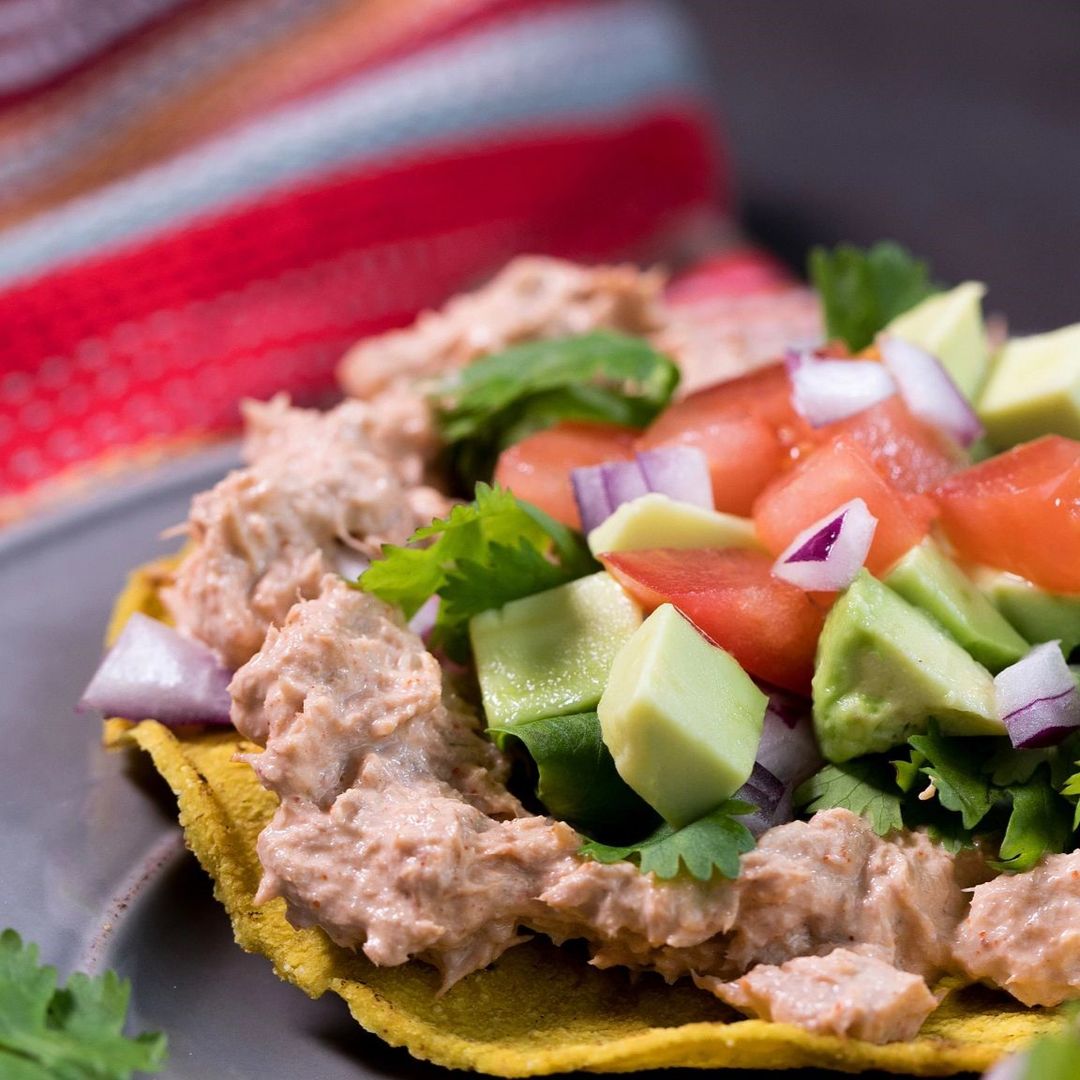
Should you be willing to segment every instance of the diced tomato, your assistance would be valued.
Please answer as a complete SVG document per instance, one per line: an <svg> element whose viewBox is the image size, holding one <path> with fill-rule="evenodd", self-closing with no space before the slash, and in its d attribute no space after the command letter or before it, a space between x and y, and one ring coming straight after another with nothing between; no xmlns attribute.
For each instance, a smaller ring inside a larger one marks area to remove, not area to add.
<svg viewBox="0 0 1080 1080"><path fill-rule="evenodd" d="M913 416L897 394L846 419L818 429L817 435L825 442L841 439L861 448L889 483L904 491L924 493L933 489L947 477L967 463L966 455L948 436Z"/></svg>
<svg viewBox="0 0 1080 1080"><path fill-rule="evenodd" d="M934 501L926 496L901 491L889 484L874 467L866 453L857 447L840 440L823 445L773 483L755 503L753 516L759 537L768 549L778 556L798 533L850 499L861 497L878 522L866 565L875 574L881 573L925 536L936 513Z"/></svg>
<svg viewBox="0 0 1080 1080"><path fill-rule="evenodd" d="M809 691L816 646L825 615L802 590L771 575L772 559L760 552L730 549L683 550L657 549L601 555L604 565L648 611L668 601L681 611L709 639L732 654L748 673L768 682L806 695Z"/></svg>
<svg viewBox="0 0 1080 1080"><path fill-rule="evenodd" d="M639 449L682 444L696 447L703 452L708 463L715 506L718 511L748 516L757 496L781 470L787 458L787 453L773 429L761 419L751 416L722 417L701 425L687 428L677 435L659 439L648 433L639 440Z"/></svg>
<svg viewBox="0 0 1080 1080"><path fill-rule="evenodd" d="M1016 573L1047 589L1062 592L1080 592L1080 442L1052 434L1018 447L957 473L942 483L935 492L941 511L941 521L947 535L963 557Z"/></svg>
<svg viewBox="0 0 1080 1080"><path fill-rule="evenodd" d="M633 456L637 431L615 425L583 422L563 422L553 427L533 434L505 450L499 457L494 474L494 483L509 489L520 498L532 503L562 523L580 529L581 525L569 475L574 468L601 464L608 461L630 460Z"/></svg>

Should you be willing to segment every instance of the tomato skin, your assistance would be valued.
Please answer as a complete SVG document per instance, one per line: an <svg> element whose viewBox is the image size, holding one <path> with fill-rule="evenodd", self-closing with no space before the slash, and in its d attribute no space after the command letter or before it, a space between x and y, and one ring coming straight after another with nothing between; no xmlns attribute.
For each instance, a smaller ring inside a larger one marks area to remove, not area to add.
<svg viewBox="0 0 1080 1080"><path fill-rule="evenodd" d="M946 435L912 415L897 394L846 419L822 427L816 432L823 443L840 439L863 450L880 473L889 483L903 491L922 493L931 491L949 476L968 463L966 454Z"/></svg>
<svg viewBox="0 0 1080 1080"><path fill-rule="evenodd" d="M820 447L772 484L756 501L753 515L759 538L777 556L786 548L798 533L852 498L861 497L878 522L866 563L871 572L879 575L924 538L937 512L936 504L929 497L901 491L889 484L878 472L865 452L839 438Z"/></svg>
<svg viewBox="0 0 1080 1080"><path fill-rule="evenodd" d="M579 530L581 525L569 473L575 468L632 459L637 431L615 425L575 421L562 423L526 437L500 454L493 477L495 483L512 491L517 497L532 503L562 523Z"/></svg>
<svg viewBox="0 0 1080 1080"><path fill-rule="evenodd" d="M1080 442L1054 434L1025 444L959 472L942 483L935 491L944 531L962 557L1019 574L1046 589L1059 592L1080 592Z"/></svg>
<svg viewBox="0 0 1080 1080"><path fill-rule="evenodd" d="M771 575L772 559L760 552L730 549L677 550L663 548L654 550L603 554L600 560L632 596L649 611L669 601L709 639L732 655L748 673L762 680L802 694L809 694L816 646L825 615L802 590Z"/></svg>
<svg viewBox="0 0 1080 1080"><path fill-rule="evenodd" d="M749 515L756 497L781 470L787 459L787 453L772 428L762 420L752 416L734 418L720 418L698 426L685 429L681 434L661 439L647 433L638 442L639 450L678 445L687 445L702 450L708 463L715 510L745 516Z"/></svg>

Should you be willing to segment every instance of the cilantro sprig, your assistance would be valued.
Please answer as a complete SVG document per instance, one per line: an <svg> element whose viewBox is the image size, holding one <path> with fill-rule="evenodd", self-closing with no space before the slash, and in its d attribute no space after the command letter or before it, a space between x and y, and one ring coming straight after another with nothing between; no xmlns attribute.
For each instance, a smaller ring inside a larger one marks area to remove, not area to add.
<svg viewBox="0 0 1080 1080"><path fill-rule="evenodd" d="M859 351L873 342L875 335L891 321L936 291L930 280L927 263L915 258L900 245L885 241L865 250L852 245L842 244L832 249L816 247L810 251L808 266L810 279L822 300L827 336L844 340L852 351Z"/></svg>
<svg viewBox="0 0 1080 1080"><path fill-rule="evenodd" d="M468 652L467 624L473 616L525 596L552 588L599 569L581 537L532 505L516 498L507 490L478 483L473 503L455 506L448 516L416 531L404 546L384 545L382 558L373 562L358 580L359 587L399 607L410 617L433 595L441 599L433 633L433 644L443 649L452 660L463 661Z"/></svg>
<svg viewBox="0 0 1080 1080"><path fill-rule="evenodd" d="M439 431L453 472L469 491L476 481L490 480L498 453L526 436L564 420L597 421L643 429L668 403L680 377L677 366L643 339L607 331L598 331L574 337L527 342L475 361L435 385L431 391Z"/></svg>
<svg viewBox="0 0 1080 1080"><path fill-rule="evenodd" d="M637 863L643 873L651 872L661 879L675 878L683 869L699 881L708 882L716 872L729 879L737 878L740 870L740 856L754 848L755 842L753 835L737 817L754 812L755 808L747 803L732 798L701 818L679 829L664 822L644 839L634 844L619 846L589 841L582 846L582 853L602 863L611 863L627 860Z"/></svg>
<svg viewBox="0 0 1080 1080"><path fill-rule="evenodd" d="M39 965L37 946L24 943L14 929L0 932L0 1075L14 1080L126 1080L135 1072L157 1072L166 1060L166 1040L163 1034L145 1033L131 1039L122 1034L130 993L130 984L110 972L94 979L84 974L73 974L63 988L58 987L56 968Z"/></svg>
<svg viewBox="0 0 1080 1080"><path fill-rule="evenodd" d="M1037 751L1013 751L1005 738L945 736L932 721L927 733L910 737L906 756L890 761L887 754L872 755L839 765L827 765L795 792L796 803L810 811L841 807L863 816L880 836L900 827L927 827L932 836L953 849L973 844L977 836L1000 836L997 860L992 865L1000 871L1021 872L1032 868L1044 854L1065 851L1071 844L1074 827L1069 794L1080 794L1080 781L1072 791L1066 777L1077 750L1071 740L1055 748Z"/></svg>

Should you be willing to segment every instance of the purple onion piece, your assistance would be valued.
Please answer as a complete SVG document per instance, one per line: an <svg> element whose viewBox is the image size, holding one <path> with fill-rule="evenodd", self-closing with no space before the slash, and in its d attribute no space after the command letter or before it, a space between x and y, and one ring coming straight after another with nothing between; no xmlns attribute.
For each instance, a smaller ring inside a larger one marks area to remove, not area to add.
<svg viewBox="0 0 1080 1080"><path fill-rule="evenodd" d="M637 460L606 463L600 466L608 499L613 511L621 505L649 493L649 488L644 476L636 461Z"/></svg>
<svg viewBox="0 0 1080 1080"><path fill-rule="evenodd" d="M1051 641L1036 646L1021 660L1000 672L994 679L998 715L1005 726L1013 746L1025 749L1054 745L1062 741L1080 726L1080 690L1062 654L1059 641Z"/></svg>
<svg viewBox="0 0 1080 1080"><path fill-rule="evenodd" d="M984 428L971 405L938 359L917 345L891 335L882 335L878 342L883 362L895 381L909 411L923 421L942 430L962 446L969 447L984 434Z"/></svg>
<svg viewBox="0 0 1080 1080"><path fill-rule="evenodd" d="M760 763L755 762L751 775L743 786L732 797L750 804L756 809L751 813L742 815L738 818L751 832L757 838L775 823L774 819L778 808L783 801L787 792L785 785Z"/></svg>
<svg viewBox="0 0 1080 1080"><path fill-rule="evenodd" d="M795 409L815 428L844 419L868 408L896 393L896 385L890 373L880 364L873 361L819 359L809 352L789 353L786 364L792 384L792 398Z"/></svg>
<svg viewBox="0 0 1080 1080"><path fill-rule="evenodd" d="M571 481L583 531L586 535L608 518L615 509L609 498L603 476L601 465L576 468L571 472Z"/></svg>
<svg viewBox="0 0 1080 1080"><path fill-rule="evenodd" d="M166 725L198 723L228 724L230 707L228 688L231 676L210 649L201 643L187 638L163 623L140 613L134 613L90 681L79 704L81 708L98 710L106 715L134 720L155 719Z"/></svg>
<svg viewBox="0 0 1080 1080"><path fill-rule="evenodd" d="M349 581L356 581L362 573L366 571L370 565L370 558L358 551L342 543L337 543L334 548L332 555L335 568L338 574Z"/></svg>
<svg viewBox="0 0 1080 1080"><path fill-rule="evenodd" d="M427 643L435 624L439 609L440 599L438 595L433 595L426 600L410 619L408 624L410 629Z"/></svg>
<svg viewBox="0 0 1080 1080"><path fill-rule="evenodd" d="M700 449L690 446L669 446L641 452L636 455L636 461L649 491L665 495L677 501L691 504L712 511L715 506L707 459Z"/></svg>
<svg viewBox="0 0 1080 1080"><path fill-rule="evenodd" d="M813 728L810 703L806 701L793 723L790 714L774 708L771 699L764 718L762 735L756 757L758 762L786 785L794 788L812 775L824 764Z"/></svg>
<svg viewBox="0 0 1080 1080"><path fill-rule="evenodd" d="M982 1080L1028 1080L1028 1072L1030 1064L1029 1054L1020 1053L1011 1055L1001 1059L982 1075Z"/></svg>
<svg viewBox="0 0 1080 1080"><path fill-rule="evenodd" d="M842 505L798 534L772 567L774 575L808 591L833 591L846 588L856 576L864 563L875 533L877 521L861 498L856 498Z"/></svg>

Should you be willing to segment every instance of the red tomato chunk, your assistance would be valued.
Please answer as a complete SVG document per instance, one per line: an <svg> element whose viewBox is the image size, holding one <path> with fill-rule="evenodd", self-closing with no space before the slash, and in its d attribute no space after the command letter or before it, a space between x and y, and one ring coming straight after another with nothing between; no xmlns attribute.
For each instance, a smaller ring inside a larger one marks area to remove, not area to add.
<svg viewBox="0 0 1080 1080"><path fill-rule="evenodd" d="M771 575L772 559L760 552L729 549L678 550L663 548L655 550L604 554L600 560L632 596L649 611L669 601L707 637L728 652L753 676L778 686L804 694L809 694L815 651L825 615L802 590Z"/></svg>
<svg viewBox="0 0 1080 1080"><path fill-rule="evenodd" d="M1052 434L1018 447L951 476L937 488L936 495L941 511L941 522L946 534L962 557L1019 574L1048 590L1080 593L1080 442Z"/></svg>

